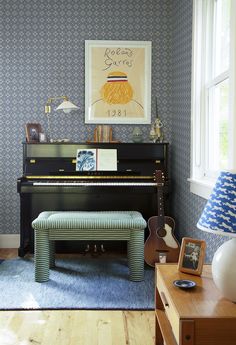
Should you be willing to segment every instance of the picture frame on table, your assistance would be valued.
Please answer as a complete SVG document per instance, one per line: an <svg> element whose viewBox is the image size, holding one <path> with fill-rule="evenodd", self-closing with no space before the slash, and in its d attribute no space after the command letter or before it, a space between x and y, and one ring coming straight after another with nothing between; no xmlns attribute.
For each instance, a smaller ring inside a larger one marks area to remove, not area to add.
<svg viewBox="0 0 236 345"><path fill-rule="evenodd" d="M85 40L85 123L102 124L151 124L151 41L123 41L101 40Z"/></svg>
<svg viewBox="0 0 236 345"><path fill-rule="evenodd" d="M42 132L42 128L40 124L38 123L28 123L25 125L26 137L26 141L30 143L36 143L40 142L40 133Z"/></svg>
<svg viewBox="0 0 236 345"><path fill-rule="evenodd" d="M179 258L178 265L178 270L182 272L200 276L201 275L205 257L206 243L204 240L195 239L187 237L184 237L182 240Z"/></svg>

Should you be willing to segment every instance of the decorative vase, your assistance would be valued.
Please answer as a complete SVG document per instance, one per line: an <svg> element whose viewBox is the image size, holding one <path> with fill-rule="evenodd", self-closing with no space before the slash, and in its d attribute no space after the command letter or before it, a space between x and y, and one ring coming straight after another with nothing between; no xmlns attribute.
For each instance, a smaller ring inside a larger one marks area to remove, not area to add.
<svg viewBox="0 0 236 345"><path fill-rule="evenodd" d="M143 137L141 129L139 127L135 127L132 133L132 141L135 143L139 143L143 141Z"/></svg>

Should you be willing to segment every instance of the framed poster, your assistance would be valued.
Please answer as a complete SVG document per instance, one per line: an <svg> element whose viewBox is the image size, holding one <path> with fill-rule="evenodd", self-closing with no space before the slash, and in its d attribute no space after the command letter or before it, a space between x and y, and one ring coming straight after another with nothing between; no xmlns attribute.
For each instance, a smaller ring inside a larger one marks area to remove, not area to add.
<svg viewBox="0 0 236 345"><path fill-rule="evenodd" d="M151 123L151 42L147 41L93 41L89 40L85 42L85 123L114 124L147 124Z"/></svg>

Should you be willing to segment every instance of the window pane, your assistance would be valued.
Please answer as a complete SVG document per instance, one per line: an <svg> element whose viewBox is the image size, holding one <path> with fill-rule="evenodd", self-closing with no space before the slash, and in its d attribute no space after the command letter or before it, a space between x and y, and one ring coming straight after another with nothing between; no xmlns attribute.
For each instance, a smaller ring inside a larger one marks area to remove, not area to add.
<svg viewBox="0 0 236 345"><path fill-rule="evenodd" d="M214 172L220 170L229 168L229 159L228 155L229 147L229 79L227 79L222 82L218 84L210 89L209 98L209 112L208 135L209 133L208 157L209 171Z"/></svg>
<svg viewBox="0 0 236 345"><path fill-rule="evenodd" d="M229 68L229 57L230 35L229 36L230 28L230 4L231 0L215 0L215 20L213 33L214 39L213 37L214 47L213 51L214 67L214 77L220 74Z"/></svg>

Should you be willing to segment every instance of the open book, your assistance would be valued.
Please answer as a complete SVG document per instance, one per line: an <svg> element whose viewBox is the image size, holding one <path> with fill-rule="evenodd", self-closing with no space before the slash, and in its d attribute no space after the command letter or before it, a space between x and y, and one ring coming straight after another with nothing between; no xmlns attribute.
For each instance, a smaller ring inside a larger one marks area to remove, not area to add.
<svg viewBox="0 0 236 345"><path fill-rule="evenodd" d="M76 162L76 171L111 171L117 171L117 150L115 149L78 149L77 151Z"/></svg>

